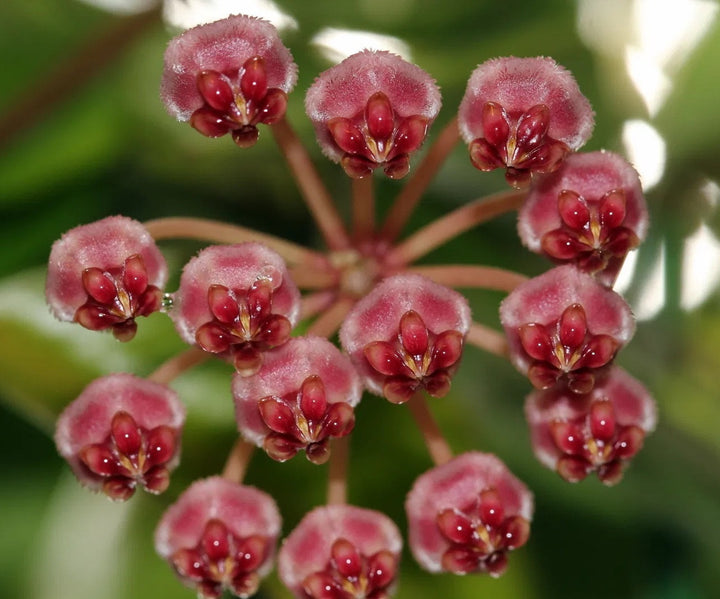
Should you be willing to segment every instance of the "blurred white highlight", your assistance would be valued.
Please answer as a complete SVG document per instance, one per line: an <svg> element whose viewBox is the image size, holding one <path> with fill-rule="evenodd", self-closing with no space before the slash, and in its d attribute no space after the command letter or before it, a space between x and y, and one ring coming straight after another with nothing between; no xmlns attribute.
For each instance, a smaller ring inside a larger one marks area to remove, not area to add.
<svg viewBox="0 0 720 599"><path fill-rule="evenodd" d="M262 18L272 23L278 30L291 29L297 29L298 25L295 19L283 11L272 0L165 0L163 14L164 19L171 27L184 30L203 24L216 21L225 18L230 15L243 14Z"/></svg>
<svg viewBox="0 0 720 599"><path fill-rule="evenodd" d="M410 48L407 43L396 37L379 34L374 32L332 28L324 28L312 37L311 44L316 47L323 56L334 63L340 62L351 55L366 49L377 50L385 50L398 55L408 61L412 61Z"/></svg>
<svg viewBox="0 0 720 599"><path fill-rule="evenodd" d="M654 127L642 120L629 120L624 123L622 130L622 139L628 159L639 173L644 193L653 187L661 180L664 173L666 160L666 143Z"/></svg>

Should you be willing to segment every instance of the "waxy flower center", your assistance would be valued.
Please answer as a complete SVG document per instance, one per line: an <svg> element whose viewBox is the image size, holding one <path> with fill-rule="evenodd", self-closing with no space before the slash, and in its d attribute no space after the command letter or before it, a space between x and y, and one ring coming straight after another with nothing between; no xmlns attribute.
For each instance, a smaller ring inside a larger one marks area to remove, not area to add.
<svg viewBox="0 0 720 599"><path fill-rule="evenodd" d="M329 438L345 436L352 431L355 420L353 407L343 401L333 403L327 402L325 387L320 377L315 374L306 378L298 391L281 396L269 396L259 400L258 407L262 420L271 431L264 440L264 448L270 457L281 462L291 458L299 451L305 449L308 460L317 464L324 463L330 457Z"/></svg>
<svg viewBox="0 0 720 599"><path fill-rule="evenodd" d="M105 441L85 446L79 453L80 460L92 473L103 480L103 492L113 499L126 500L132 496L138 483L144 486L147 491L157 494L163 492L169 484L169 473L167 465L175 456L177 449L176 431L168 426L162 425L149 430L138 426L134 418L126 411L120 411L112 418L111 431Z"/></svg>
<svg viewBox="0 0 720 599"><path fill-rule="evenodd" d="M384 396L393 403L402 403L408 400L417 389L424 388L432 397L442 397L449 391L451 377L459 363L464 341L463 335L456 330L448 330L435 334L427 328L422 318L417 312L411 310L402 315L396 339L389 341L377 341L367 344L363 351L368 362L373 369L386 377L383 387Z"/></svg>
<svg viewBox="0 0 720 599"><path fill-rule="evenodd" d="M603 334L596 335L589 331L585 312L581 304L574 304L565 309L558 321L547 325L532 323L520 326L518 330L523 349L534 360L531 364L528 373L530 380L537 389L546 389L552 387L561 378L565 378L571 391L578 393L587 393L594 387L595 377L593 371L609 363L619 347L619 343L611 336Z"/></svg>
<svg viewBox="0 0 720 599"><path fill-rule="evenodd" d="M331 557L325 569L307 576L303 582L302 587L307 599L385 599L390 596L388 588L394 581L397 571L397 558L390 551L382 550L370 556L362 555L354 544L342 537L332 544Z"/></svg>
<svg viewBox="0 0 720 599"><path fill-rule="evenodd" d="M592 273L604 269L611 258L621 258L639 244L639 240L633 231L623 225L626 215L626 203L625 194L622 189L614 189L607 192L596 202L589 201L572 190L561 190L558 199L558 209L562 222L561 226L545 234L542 240L542 248L551 257L560 261L575 261L582 270Z"/></svg>
<svg viewBox="0 0 720 599"><path fill-rule="evenodd" d="M222 595L224 589L228 589L238 597L248 597L256 592L260 582L260 578L256 571L265 560L269 548L267 538L261 535L257 535L241 538L230 532L223 522L217 519L211 519L206 525L201 538L195 547L180 549L171 558L173 564L180 576L194 583L201 597L207 599L216 599Z"/></svg>
<svg viewBox="0 0 720 599"><path fill-rule="evenodd" d="M549 425L554 444L565 454L558 461L556 468L559 474L571 483L584 479L591 471L596 471L598 478L607 485L617 484L623 476L623 463L631 458L641 449L645 434L641 428L635 425L623 426L617 423L613 404L607 399L593 401L587 414L575 420L555 420Z"/></svg>
<svg viewBox="0 0 720 599"><path fill-rule="evenodd" d="M126 259L122 268L105 270L95 267L86 268L82 274L82 284L88 296L87 302L77 309L74 317L77 322L87 329L94 330L112 329L114 336L121 341L129 341L134 337L137 327L134 319L138 316L146 316L162 308L162 292L158 287L148 284L148 275L142 256L137 253Z"/></svg>
<svg viewBox="0 0 720 599"><path fill-rule="evenodd" d="M272 302L274 290L272 282L266 279L259 279L248 290L233 290L221 285L211 285L208 290L208 305L214 319L198 327L196 334L196 340L199 346L206 351L217 354L228 353L232 357L236 370L243 376L254 374L259 369L262 362L262 352L282 344L289 338L292 326L287 317L272 312Z"/></svg>
<svg viewBox="0 0 720 599"><path fill-rule="evenodd" d="M409 154L418 149L425 138L429 122L427 118L419 115L401 116L394 110L388 97L379 90L369 98L363 111L351 118L337 117L330 120L327 124L330 133L335 142L344 153L340 163L348 175L355 178L365 177L378 167L383 165L385 174L392 178L403 178L409 170Z"/></svg>
<svg viewBox="0 0 720 599"><path fill-rule="evenodd" d="M437 526L451 546L443 553L442 564L445 570L458 574L464 574L477 571L485 571L494 576L502 575L507 566L506 552L521 546L526 542L529 536L529 521L518 515L506 515L501 499L495 489L491 488L481 492L476 504L464 510L449 508L438 513L436 520Z"/></svg>
<svg viewBox="0 0 720 599"><path fill-rule="evenodd" d="M469 147L470 157L474 166L483 171L489 171L498 168L506 168L506 180L515 187L523 187L529 183L532 172L547 173L557 169L565 156L571 151L566 144L549 136L548 132L550 125L550 110L545 104L538 104L530 108L525 113L509 114L502 105L496 102L486 102L483 107L482 118L483 136L472 141Z"/></svg>
<svg viewBox="0 0 720 599"><path fill-rule="evenodd" d="M273 124L284 116L287 106L287 94L279 88L269 88L264 60L257 56L247 60L237 73L221 73L211 70L201 71L197 77L197 88L205 103L191 115L190 124L201 133L209 137L218 137L230 132L236 144L242 147L252 146L258 139L258 123Z"/></svg>

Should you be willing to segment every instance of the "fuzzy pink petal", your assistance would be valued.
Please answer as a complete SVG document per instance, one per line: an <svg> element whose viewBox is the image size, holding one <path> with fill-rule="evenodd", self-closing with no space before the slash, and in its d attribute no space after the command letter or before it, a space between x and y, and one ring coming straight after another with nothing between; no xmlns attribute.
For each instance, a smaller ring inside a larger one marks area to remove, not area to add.
<svg viewBox="0 0 720 599"><path fill-rule="evenodd" d="M142 258L148 275L148 283L162 289L167 281L167 266L164 258L153 239L141 223L125 216L111 216L89 224L79 226L67 232L53 244L50 254L46 284L46 298L52 312L59 320L73 321L77 309L85 303L88 297L82 282L82 272L88 268L98 268L104 271L122 268L126 259L138 253Z"/></svg>
<svg viewBox="0 0 720 599"><path fill-rule="evenodd" d="M305 101L306 111L315 128L317 138L324 153L335 162L339 162L343 154L330 135L327 125L330 120L339 117L350 119L363 112L368 101L376 92L384 92L396 113L403 117L419 115L432 122L438 114L441 103L440 93L432 77L419 67L389 52L366 50L353 55L319 75L307 93Z"/></svg>
<svg viewBox="0 0 720 599"><path fill-rule="evenodd" d="M57 420L55 436L55 442L59 452L68 462L80 481L91 488L98 489L102 481L91 475L83 465L78 454L86 446L104 442L110 433L113 418L119 411L130 414L138 426L148 430L161 426L167 426L179 432L183 426L185 418L185 408L174 391L164 385L125 373L116 373L102 377L91 382L75 400L66 407ZM179 451L167 467L174 468L179 460Z"/></svg>
<svg viewBox="0 0 720 599"><path fill-rule="evenodd" d="M258 570L259 575L264 575L271 569L276 542L281 530L281 518L273 497L255 488L237 484L217 476L194 482L164 514L155 531L155 547L158 554L165 559L170 559L179 549L195 547L200 540L208 521L215 519L220 521L237 537L242 539L254 535L260 535L267 538L271 549Z"/></svg>
<svg viewBox="0 0 720 599"><path fill-rule="evenodd" d="M332 545L336 540L343 538L351 542L360 553L368 557L384 549L399 557L402 547L402 537L395 523L382 513L349 505L329 505L319 507L308 513L284 541L278 555L278 572L280 578L296 597L303 598L302 583L307 576L325 569L330 559Z"/></svg>
<svg viewBox="0 0 720 599"><path fill-rule="evenodd" d="M247 60L259 55L263 59L267 75L268 88L278 88L289 94L297 81L297 67L289 51L282 43L274 26L265 20L244 15L236 15L215 22L198 26L188 30L171 41L165 53L165 64L161 86L161 97L169 113L180 121L189 120L193 112L203 106L203 100L197 88L197 76L203 71L215 71L236 79L239 70Z"/></svg>
<svg viewBox="0 0 720 599"><path fill-rule="evenodd" d="M526 373L531 363L531 359L523 349L518 331L519 327L531 323L550 325L556 322L561 316L565 309L574 304L582 306L586 315L588 331L593 335L609 335L621 346L627 343L634 333L635 325L630 307L620 295L602 285L591 276L580 271L571 264L554 268L521 284L503 300L500 306L500 318L508 339L511 360L520 372Z"/></svg>
<svg viewBox="0 0 720 599"><path fill-rule="evenodd" d="M443 571L442 555L450 546L448 539L442 534L437 524L438 514L447 509L470 510L483 491L494 488L498 495L506 517L518 515L528 521L532 519L534 504L532 494L522 482L516 478L498 458L493 455L476 452L471 452L460 455L444 465L429 470L416 480L408 496L405 504L408 521L408 542L414 557L422 567L431 572Z"/></svg>
<svg viewBox="0 0 720 599"><path fill-rule="evenodd" d="M458 116L460 129L463 139L468 143L479 137L484 137L482 122L483 107L488 101L500 104L508 114L522 114L538 104L545 104L550 112L549 136L563 142L574 151L582 146L591 135L594 125L593 111L587 99L583 96L570 72L550 58L544 57L526 58L504 57L488 60L476 68L469 79L465 95L460 105Z"/></svg>
<svg viewBox="0 0 720 599"><path fill-rule="evenodd" d="M362 385L355 369L347 356L341 353L337 347L324 338L316 337L298 337L291 339L276 350L266 353L262 368L252 377L244 377L236 374L233 378L232 389L235 400L236 417L239 430L247 440L261 447L269 430L259 415L257 401L269 396L281 396L298 391L306 378L314 375L319 376L324 386L327 403L345 402L354 407L359 403L362 395Z"/></svg>
<svg viewBox="0 0 720 599"><path fill-rule="evenodd" d="M272 312L286 317L293 326L298 322L300 292L290 277L284 262L278 254L260 243L248 242L235 245L207 247L185 265L181 278L179 290L174 294L174 304L169 313L181 337L189 344L195 344L197 329L205 323L212 320L213 316L208 306L208 291L211 285L221 285L232 290L247 290L258 280L265 279L270 281L273 289L272 302Z"/></svg>
<svg viewBox="0 0 720 599"><path fill-rule="evenodd" d="M366 346L374 341L389 341L396 338L402 317L411 309L420 316L428 330L436 334L451 330L466 336L471 323L470 307L464 297L453 290L433 282L419 275L403 274L389 277L380 282L373 290L358 302L345 320L340 331L341 346L350 356L369 390L378 395L383 395L384 377L370 366L363 353Z"/></svg>

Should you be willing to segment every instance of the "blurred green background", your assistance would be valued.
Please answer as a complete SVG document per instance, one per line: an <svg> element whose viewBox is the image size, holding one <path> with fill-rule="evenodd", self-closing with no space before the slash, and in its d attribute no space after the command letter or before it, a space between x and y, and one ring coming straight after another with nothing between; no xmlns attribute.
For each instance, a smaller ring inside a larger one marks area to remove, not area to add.
<svg viewBox="0 0 720 599"><path fill-rule="evenodd" d="M489 57L550 55L571 70L596 111L597 127L585 150L610 149L628 156L642 173L652 218L650 232L622 289L639 318L636 336L617 361L649 387L659 405L660 424L618 487L607 489L593 479L571 486L538 464L532 455L521 406L530 386L506 362L469 347L450 395L432 407L455 452L474 449L497 453L535 492L536 513L529 545L513 554L504 578L435 576L422 572L406 553L397 597L528 597L712 598L720 596L720 297L717 288L720 272L720 109L720 20L717 3L709 0L547 0L540 2L377 0L290 2L277 2L298 24L282 34L300 67L300 81L290 100L289 118L307 144L342 212L348 212L348 182L340 170L322 159L302 110L303 94L316 74L330 65L314 37L326 27L371 31L397 37L409 46L413 60L435 76L445 99L434 133L453 116L472 68ZM136 340L128 345L50 319L43 297L44 266L52 241L68 228L118 212L142 220L168 215L193 215L239 223L317 247L320 241L270 136L264 133L253 151L238 151L229 140L207 140L166 115L157 95L164 48L172 33L157 16L120 17L72 0L3 0L0 6L0 464L0 594L7 599L191 598L152 550L152 531L164 508L195 478L218 472L235 437L227 367L218 363L201 366L173 383L190 409L181 464L167 493L159 498L140 495L124 506L83 491L56 454L52 438L54 416L94 377L120 369L146 375L182 347L167 319L159 315L142 322ZM431 465L407 411L368 396L357 410L358 424L352 440L350 502L387 512L405 529L402 500L415 477ZM427 256L426 262L486 263L536 275L548 266L519 245L512 215L482 226ZM277 497L288 532L309 509L323 502L326 472L299 457L281 466L257 454L245 479ZM425 196L409 230L485 193L505 189L501 174L481 174L470 166L464 147L458 146ZM497 327L498 293L468 292L476 320ZM199 245L175 242L162 244L175 274ZM377 177L378 204L384 210L400 185ZM278 599L289 596L272 575L258 596ZM244 12L247 2L235 1L232 11Z"/></svg>

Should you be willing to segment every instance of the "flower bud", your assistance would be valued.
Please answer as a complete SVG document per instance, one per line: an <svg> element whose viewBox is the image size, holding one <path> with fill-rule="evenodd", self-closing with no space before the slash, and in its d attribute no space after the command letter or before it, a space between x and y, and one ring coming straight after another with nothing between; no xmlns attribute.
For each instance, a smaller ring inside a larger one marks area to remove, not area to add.
<svg viewBox="0 0 720 599"><path fill-rule="evenodd" d="M469 147L471 159L476 168L484 171L505 168L508 182L517 187L528 185L532 172L545 173L554 171L568 153L581 147L590 136L594 125L593 111L587 99L583 96L571 74L553 60L545 57L529 58L504 57L486 61L474 70L469 80L458 114L461 135Z"/></svg>
<svg viewBox="0 0 720 599"><path fill-rule="evenodd" d="M584 394L592 390L597 377L601 377L619 349L630 340L634 332L634 321L630 307L620 295L602 285L589 275L570 265L557 267L520 285L503 300L500 307L500 318L508 338L510 358L519 371L527 375L536 389L548 389L559 383L577 394Z"/></svg>
<svg viewBox="0 0 720 599"><path fill-rule="evenodd" d="M169 313L180 335L187 343L196 344L204 350L229 360L242 375L256 373L262 362L262 353L286 342L298 318L300 298L299 290L290 278L283 260L276 252L259 243L248 242L236 245L207 247L187 263L183 270L178 291L173 296L173 307Z"/></svg>
<svg viewBox="0 0 720 599"><path fill-rule="evenodd" d="M347 317L340 331L340 342L350 356L369 390L395 403L402 403L408 400L417 389L425 389L431 396L442 397L449 391L451 378L459 364L465 337L471 322L469 305L462 295L419 275L406 274L389 277L380 282L371 292L359 301Z"/></svg>
<svg viewBox="0 0 720 599"><path fill-rule="evenodd" d="M306 111L314 126L318 141L324 153L333 161L340 162L348 175L355 178L367 176L377 167L382 167L390 178L400 178L409 171L409 156L422 145L429 126L438 114L441 102L439 91L433 79L419 67L407 62L399 56L383 51L366 50L351 56L318 76L306 95Z"/></svg>
<svg viewBox="0 0 720 599"><path fill-rule="evenodd" d="M617 366L613 366L605 379L598 383L589 394L581 397L563 390L534 391L527 398L525 412L530 427L533 449L538 460L570 482L578 482L594 471L600 480L608 486L619 482L631 458L641 449L645 436L654 430L657 418L655 402L643 385Z"/></svg>
<svg viewBox="0 0 720 599"><path fill-rule="evenodd" d="M499 459L490 454L471 452L460 455L443 465L431 469L416 480L406 500L409 542L410 548L415 558L422 567L431 572L447 571L458 574L486 572L493 576L501 576L507 565L507 552L523 545L527 541L533 509L533 496L524 484L515 477Z"/></svg>
<svg viewBox="0 0 720 599"><path fill-rule="evenodd" d="M147 316L162 307L162 291L167 280L167 266L164 258L153 239L141 223L126 217L111 216L87 225L79 226L69 231L53 244L49 260L46 288L46 298L53 314L61 321L74 321L91 330L111 330L120 341L128 341L136 334L136 316Z"/></svg>
<svg viewBox="0 0 720 599"><path fill-rule="evenodd" d="M112 499L125 500L133 495L138 484L151 493L162 493L169 485L169 473L179 462L181 432L185 417L185 409L174 392L166 386L125 373L115 373L95 380L65 409L57 420L55 440L59 453L66 459L81 483L93 490L101 490Z"/></svg>
<svg viewBox="0 0 720 599"><path fill-rule="evenodd" d="M281 519L275 502L269 495L252 487L243 486L217 476L194 482L164 514L155 530L155 549L160 556L169 562L185 585L196 589L202 599L218 599L225 588L238 597L249 597L257 591L260 581L271 569L281 525Z"/></svg>
<svg viewBox="0 0 720 599"><path fill-rule="evenodd" d="M347 505L329 505L319 507L308 513L284 541L278 555L278 569L280 578L298 599L324 599L330 597L349 599L359 599L367 597L390 597L394 589L402 545L401 535L396 525L386 516L379 512Z"/></svg>
<svg viewBox="0 0 720 599"><path fill-rule="evenodd" d="M523 243L532 251L544 254L557 263L572 263L585 272L592 274L606 286L612 285L628 252L639 244L645 236L648 224L647 210L638 174L630 164L617 154L603 151L570 155L558 171L535 181L519 213L518 230Z"/></svg>
<svg viewBox="0 0 720 599"><path fill-rule="evenodd" d="M354 408L361 399L362 387L359 377L349 359L327 340L319 337L299 337L291 339L281 347L267 354L259 371L252 377L234 376L232 386L239 430L246 439L264 448L273 459L284 461L292 457L299 451L305 451L309 460L315 463L324 463L330 456L329 440L333 437L341 437L350 433L354 425Z"/></svg>

